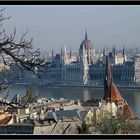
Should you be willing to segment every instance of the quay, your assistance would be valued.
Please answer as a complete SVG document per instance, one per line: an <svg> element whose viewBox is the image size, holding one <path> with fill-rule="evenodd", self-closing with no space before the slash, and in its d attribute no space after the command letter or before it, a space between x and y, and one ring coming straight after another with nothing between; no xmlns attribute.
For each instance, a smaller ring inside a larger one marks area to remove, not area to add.
<svg viewBox="0 0 140 140"><path fill-rule="evenodd" d="M104 88L104 85L86 85L72 84L40 84L26 83L14 83L10 84L12 87L12 85L15 86L19 85L17 86L45 86L51 88L51 87L56 88L70 87L75 88L102 88L100 89ZM140 85L117 85L116 83L116 86L120 89L140 89ZM9 85L4 85L4 86L8 86Z"/></svg>

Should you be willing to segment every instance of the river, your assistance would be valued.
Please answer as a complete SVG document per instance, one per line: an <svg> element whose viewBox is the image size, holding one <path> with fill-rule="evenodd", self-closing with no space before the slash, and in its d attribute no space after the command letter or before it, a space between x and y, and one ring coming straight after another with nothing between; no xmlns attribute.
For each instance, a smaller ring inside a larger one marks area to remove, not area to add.
<svg viewBox="0 0 140 140"><path fill-rule="evenodd" d="M9 86L4 92L9 94L9 98L12 98L15 94L24 95L26 94L26 90L28 89L32 89L33 94L36 95L41 95L39 96L50 98L50 97L57 98L57 99L62 97L68 99L72 99L76 100L78 99L83 100L86 98L103 98L103 88L91 88L73 87L56 87L38 86L26 86L21 85L17 86ZM135 114L136 116L140 118L140 89L120 89L120 91L124 99L127 100L128 103L132 110ZM6 95L4 94L0 95L2 96Z"/></svg>

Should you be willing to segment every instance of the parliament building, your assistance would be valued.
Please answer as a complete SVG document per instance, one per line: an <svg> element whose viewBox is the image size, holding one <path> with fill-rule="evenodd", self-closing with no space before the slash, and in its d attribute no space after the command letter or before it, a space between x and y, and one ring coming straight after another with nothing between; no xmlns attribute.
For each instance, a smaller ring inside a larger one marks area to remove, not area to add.
<svg viewBox="0 0 140 140"><path fill-rule="evenodd" d="M140 55L132 56L134 57L128 59L124 49L124 47L122 51L117 51L115 47L110 51L108 51L105 47L100 55L97 51L95 47L91 41L88 38L87 32L85 32L85 37L81 44L80 45L78 54L74 54L71 50L67 52L67 48L65 44L62 49L61 47L60 53L58 53L54 56L53 51L51 57L51 58L47 64L45 64L49 66L46 69L45 73L43 72L38 71L37 74L41 79L42 84L58 84L79 85L102 85L104 84L105 72L105 59L108 54L109 58L109 59L111 63L112 77L115 84L120 85L125 85L127 86L132 85L136 85L140 84ZM10 73L13 73L9 80L28 83L38 82L40 81L35 79L38 78L31 72L25 70L23 71L19 70L16 66L17 65L12 64L10 68Z"/></svg>

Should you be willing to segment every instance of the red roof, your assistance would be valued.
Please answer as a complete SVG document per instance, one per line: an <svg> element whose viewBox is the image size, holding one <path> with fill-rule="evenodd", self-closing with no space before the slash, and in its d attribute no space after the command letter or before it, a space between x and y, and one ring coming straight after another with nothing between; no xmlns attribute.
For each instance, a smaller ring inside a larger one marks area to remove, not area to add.
<svg viewBox="0 0 140 140"><path fill-rule="evenodd" d="M134 117L134 115L131 109L127 103L128 102L124 102L124 100L122 96L121 95L121 94L116 86L113 82L111 82L111 86L108 91L105 97L105 100L108 101L108 100L114 102L115 102L115 103L117 106L119 102L122 102L123 104L123 114L122 115L127 117L130 118Z"/></svg>
<svg viewBox="0 0 140 140"><path fill-rule="evenodd" d="M125 103L125 105L123 107L123 116L129 117L130 118L134 117L134 114L131 109L127 103Z"/></svg>
<svg viewBox="0 0 140 140"><path fill-rule="evenodd" d="M119 91L115 84L114 84L112 81L109 89L105 97L105 100L107 100L115 102L116 104L121 101L125 101L124 100Z"/></svg>
<svg viewBox="0 0 140 140"><path fill-rule="evenodd" d="M4 125L8 123L12 118L12 116L8 116L4 118L5 119L0 120L0 125Z"/></svg>

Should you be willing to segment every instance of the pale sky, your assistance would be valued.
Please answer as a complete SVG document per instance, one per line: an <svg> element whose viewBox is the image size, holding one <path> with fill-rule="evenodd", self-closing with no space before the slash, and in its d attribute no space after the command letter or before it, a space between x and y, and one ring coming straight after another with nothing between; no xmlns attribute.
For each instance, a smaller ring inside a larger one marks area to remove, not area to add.
<svg viewBox="0 0 140 140"><path fill-rule="evenodd" d="M51 52L52 48L55 52L55 53L60 52L60 48L61 48L65 42L67 46L67 50L71 49L74 51L78 51L80 45L84 38L85 30L87 29L89 41L90 39L94 45L96 49L101 49L104 45L110 48L114 45L118 48L122 48L123 46L128 47L140 48L140 6L127 6L123 5L119 6L115 5L111 6L104 5L93 5L91 6L87 5L79 6L65 5L61 6L61 5L57 6L53 5L45 6L33 6L29 5L25 6L18 6L11 5L13 6L9 6L3 5L5 6L0 6L0 8L6 7L4 14L6 16L11 16L10 20L4 22L4 26L8 34L14 30L15 26L17 30L17 35L20 35L21 31L26 31L27 27L29 31L27 38L33 37L33 44L35 48L39 48L46 51Z"/></svg>

